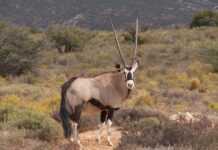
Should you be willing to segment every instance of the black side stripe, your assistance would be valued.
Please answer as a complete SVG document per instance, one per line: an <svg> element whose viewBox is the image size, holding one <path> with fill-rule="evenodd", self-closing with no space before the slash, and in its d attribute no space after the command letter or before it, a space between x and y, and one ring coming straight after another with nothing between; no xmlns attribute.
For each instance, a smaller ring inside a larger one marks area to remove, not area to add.
<svg viewBox="0 0 218 150"><path fill-rule="evenodd" d="M121 108L116 107L116 108L106 105L108 106L103 105L99 100L93 98L88 101L89 102L96 107L103 111L104 110L118 110Z"/></svg>

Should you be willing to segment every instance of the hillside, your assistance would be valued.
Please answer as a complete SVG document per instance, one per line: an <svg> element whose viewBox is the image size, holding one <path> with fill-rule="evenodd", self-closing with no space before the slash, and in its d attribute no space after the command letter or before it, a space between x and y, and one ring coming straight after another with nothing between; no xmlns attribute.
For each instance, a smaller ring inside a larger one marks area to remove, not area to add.
<svg viewBox="0 0 218 150"><path fill-rule="evenodd" d="M186 25L190 22L193 12L203 9L216 9L218 5L218 1L214 0L145 0L109 0L111 1L103 0L58 0L36 0L32 1L24 0L0 0L0 20L4 20L18 24L32 26L42 27L46 27L50 24L58 23L61 24L69 24L92 28L97 29L107 29L111 26L109 26L108 16L113 16L114 21L116 24L123 25L128 24L134 21L136 16L140 16L141 24L148 26L165 26L182 25Z"/></svg>

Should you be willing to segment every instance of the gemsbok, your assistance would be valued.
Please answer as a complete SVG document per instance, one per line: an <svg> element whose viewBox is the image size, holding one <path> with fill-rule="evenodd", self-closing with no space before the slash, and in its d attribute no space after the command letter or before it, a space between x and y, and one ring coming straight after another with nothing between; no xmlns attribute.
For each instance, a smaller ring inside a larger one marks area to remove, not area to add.
<svg viewBox="0 0 218 150"><path fill-rule="evenodd" d="M118 110L123 101L125 101L130 93L135 87L134 78L134 74L138 67L137 55L138 39L138 17L136 20L135 45L132 63L131 65L127 65L122 52L120 46L117 33L111 20L113 31L115 38L115 42L122 64L117 70L105 73L103 73L93 77L86 77L82 76L74 77L69 80L62 85L61 94L61 98L60 115L64 132L65 137L71 141L71 142L75 142L81 147L78 133L77 128L79 124L81 113L87 112L87 110L92 110L91 114L97 112L101 113L100 117L101 125L100 124L97 136L97 141L100 142L101 138L102 130L105 126L107 130L107 140L109 145L113 145L110 138L111 134L110 128L112 124L112 120L114 112Z"/></svg>

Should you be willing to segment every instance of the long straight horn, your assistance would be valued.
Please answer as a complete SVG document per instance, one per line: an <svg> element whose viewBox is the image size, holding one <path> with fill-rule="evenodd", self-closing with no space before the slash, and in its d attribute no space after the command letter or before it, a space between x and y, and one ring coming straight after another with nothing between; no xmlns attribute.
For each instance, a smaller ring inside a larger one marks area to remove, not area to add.
<svg viewBox="0 0 218 150"><path fill-rule="evenodd" d="M110 19L111 23L113 30L113 31L115 38L116 46L120 56L122 62L125 68L126 65L124 57L122 53L118 39L117 33L114 26L111 18Z"/></svg>
<svg viewBox="0 0 218 150"><path fill-rule="evenodd" d="M137 16L136 22L136 26L135 39L135 46L133 58L133 64L136 59L137 52L138 44L138 35L139 25L139 21Z"/></svg>

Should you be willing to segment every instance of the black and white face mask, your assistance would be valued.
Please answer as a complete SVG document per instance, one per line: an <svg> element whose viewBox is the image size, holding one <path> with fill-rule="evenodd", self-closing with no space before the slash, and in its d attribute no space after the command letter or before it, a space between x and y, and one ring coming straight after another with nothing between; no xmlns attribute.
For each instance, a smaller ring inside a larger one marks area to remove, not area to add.
<svg viewBox="0 0 218 150"><path fill-rule="evenodd" d="M135 87L134 78L134 73L138 67L138 63L136 62L130 67L125 67L124 71L126 80L126 85L128 89L133 89Z"/></svg>

